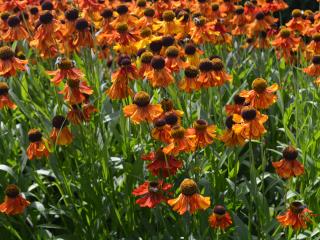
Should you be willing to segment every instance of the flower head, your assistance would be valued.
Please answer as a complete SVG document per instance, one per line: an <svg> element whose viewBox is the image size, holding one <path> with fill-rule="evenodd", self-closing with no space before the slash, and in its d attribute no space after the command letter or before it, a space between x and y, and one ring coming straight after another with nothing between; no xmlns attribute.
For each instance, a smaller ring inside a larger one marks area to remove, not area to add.
<svg viewBox="0 0 320 240"><path fill-rule="evenodd" d="M5 191L5 198L4 202L0 205L0 212L4 213L8 215L13 215L22 214L24 211L26 207L30 205L30 202L25 199L20 192L19 188L15 185L13 184L9 184L11 185L8 185Z"/></svg>

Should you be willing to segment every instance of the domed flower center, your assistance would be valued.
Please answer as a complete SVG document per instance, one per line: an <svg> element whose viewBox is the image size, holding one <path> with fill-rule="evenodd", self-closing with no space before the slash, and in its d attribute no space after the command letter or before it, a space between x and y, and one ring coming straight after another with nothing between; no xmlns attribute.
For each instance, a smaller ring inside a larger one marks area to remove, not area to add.
<svg viewBox="0 0 320 240"><path fill-rule="evenodd" d="M19 189L16 185L12 184L11 184L7 186L5 190L5 195L9 198L14 198L18 197L19 193L20 195L20 191Z"/></svg>
<svg viewBox="0 0 320 240"><path fill-rule="evenodd" d="M105 19L109 19L112 18L113 14L113 10L109 8L107 8L103 10L100 15Z"/></svg>
<svg viewBox="0 0 320 240"><path fill-rule="evenodd" d="M171 135L172 137L176 139L180 139L184 138L185 133L185 129L183 127L179 126L174 126L173 128L172 126Z"/></svg>
<svg viewBox="0 0 320 240"><path fill-rule="evenodd" d="M245 101L245 98L240 96L239 94L236 94L233 98L235 104L239 105L243 105Z"/></svg>
<svg viewBox="0 0 320 240"><path fill-rule="evenodd" d="M165 119L161 118L156 120L155 119L154 126L157 128L161 128L166 125L166 123Z"/></svg>
<svg viewBox="0 0 320 240"><path fill-rule="evenodd" d="M128 7L125 5L119 5L116 9L117 13L120 15L126 15L124 14L128 13Z"/></svg>
<svg viewBox="0 0 320 240"><path fill-rule="evenodd" d="M79 10L74 8L72 9L70 9L65 12L65 16L67 20L72 22L78 19L79 15Z"/></svg>
<svg viewBox="0 0 320 240"><path fill-rule="evenodd" d="M166 161L166 156L162 149L163 148L159 148L155 153L155 160L160 161Z"/></svg>
<svg viewBox="0 0 320 240"><path fill-rule="evenodd" d="M313 55L312 62L313 64L318 65L320 64L320 55L315 55L314 57Z"/></svg>
<svg viewBox="0 0 320 240"><path fill-rule="evenodd" d="M148 187L149 192L153 193L157 193L159 190L159 186L158 182L154 181L151 181L149 184L149 189Z"/></svg>
<svg viewBox="0 0 320 240"><path fill-rule="evenodd" d="M143 7L147 6L146 5L146 1L144 0L138 0L137 2L137 6L142 8Z"/></svg>
<svg viewBox="0 0 320 240"><path fill-rule="evenodd" d="M155 13L154 9L150 8L146 8L144 11L144 16L148 17L152 17L156 14Z"/></svg>
<svg viewBox="0 0 320 240"><path fill-rule="evenodd" d="M255 17L257 21L258 20L263 20L265 16L263 12L258 12Z"/></svg>
<svg viewBox="0 0 320 240"><path fill-rule="evenodd" d="M291 33L289 29L281 29L280 32L280 36L283 38L289 38Z"/></svg>
<svg viewBox="0 0 320 240"><path fill-rule="evenodd" d="M48 11L46 11L46 12L40 15L39 20L40 18L40 23L43 24L48 24L52 23L53 19L53 15Z"/></svg>
<svg viewBox="0 0 320 240"><path fill-rule="evenodd" d="M9 90L8 84L5 82L0 82L0 96L7 95Z"/></svg>
<svg viewBox="0 0 320 240"><path fill-rule="evenodd" d="M5 12L1 14L1 18L3 21L7 21L10 15L8 12Z"/></svg>
<svg viewBox="0 0 320 240"><path fill-rule="evenodd" d="M233 116L228 116L225 122L226 125L228 129L232 129L233 124L235 124L235 122L233 120Z"/></svg>
<svg viewBox="0 0 320 240"><path fill-rule="evenodd" d="M218 11L219 9L219 4L215 3L211 5L212 12L213 11Z"/></svg>
<svg viewBox="0 0 320 240"><path fill-rule="evenodd" d="M84 30L88 29L89 25L88 21L86 19L82 18L76 20L75 28L79 31L86 31Z"/></svg>
<svg viewBox="0 0 320 240"><path fill-rule="evenodd" d="M163 57L159 56L154 56L151 61L151 66L156 70L160 70L164 68L165 66L165 59L164 61Z"/></svg>
<svg viewBox="0 0 320 240"><path fill-rule="evenodd" d="M71 60L66 58L62 58L64 59L61 59L60 63L58 63L58 65L59 69L64 70L68 70L73 68L74 66L74 62Z"/></svg>
<svg viewBox="0 0 320 240"><path fill-rule="evenodd" d="M174 112L167 112L165 115L165 120L168 125L172 126L176 125L178 121L178 117L176 113Z"/></svg>
<svg viewBox="0 0 320 240"><path fill-rule="evenodd" d="M226 210L224 206L220 205L216 205L213 210L214 214L218 215L219 216L224 216L226 212Z"/></svg>
<svg viewBox="0 0 320 240"><path fill-rule="evenodd" d="M54 6L52 2L50 1L44 1L41 5L42 10L45 10L43 11L48 10L53 10L54 8Z"/></svg>
<svg viewBox="0 0 320 240"><path fill-rule="evenodd" d="M298 214L302 212L306 207L306 206L302 204L302 203L298 201L295 201L290 204L290 209L294 214Z"/></svg>
<svg viewBox="0 0 320 240"><path fill-rule="evenodd" d="M222 71L224 67L224 66L221 59L217 58L214 58L211 60L213 64L212 67L214 71Z"/></svg>
<svg viewBox="0 0 320 240"><path fill-rule="evenodd" d="M198 186L197 186L196 182L191 179L185 178L187 179L184 179L180 185L180 187L182 194L187 196L191 196L199 192Z"/></svg>
<svg viewBox="0 0 320 240"><path fill-rule="evenodd" d="M34 6L35 7L31 7L30 11L31 15L36 15L40 12L39 11L38 7Z"/></svg>
<svg viewBox="0 0 320 240"><path fill-rule="evenodd" d="M249 121L251 121L255 119L257 114L256 110L254 108L250 107L244 107L241 112L241 116L242 116L244 120Z"/></svg>
<svg viewBox="0 0 320 240"><path fill-rule="evenodd" d="M126 55L121 55L118 59L118 65L121 67L130 66L131 64L131 60L130 56Z"/></svg>
<svg viewBox="0 0 320 240"><path fill-rule="evenodd" d="M117 32L121 34L127 33L128 31L128 25L125 23L119 23L116 27Z"/></svg>
<svg viewBox="0 0 320 240"><path fill-rule="evenodd" d="M167 112L173 110L173 103L171 99L165 98L161 101L162 110L163 108L164 112Z"/></svg>
<svg viewBox="0 0 320 240"><path fill-rule="evenodd" d="M313 36L313 40L318 43L319 41L320 43L320 33L318 33Z"/></svg>
<svg viewBox="0 0 320 240"><path fill-rule="evenodd" d="M42 137L42 135L40 131L36 129L31 129L28 133L28 137L30 142L37 142L41 141Z"/></svg>
<svg viewBox="0 0 320 240"><path fill-rule="evenodd" d="M52 125L54 128L61 129L69 124L69 121L64 117L60 115L58 115L54 117L52 121Z"/></svg>
<svg viewBox="0 0 320 240"><path fill-rule="evenodd" d="M68 79L67 81L67 85L71 88L73 89L78 88L79 88L80 82L80 80L76 80Z"/></svg>
<svg viewBox="0 0 320 240"><path fill-rule="evenodd" d="M294 9L292 12L292 17L295 18L302 17L302 12L298 9Z"/></svg>
<svg viewBox="0 0 320 240"><path fill-rule="evenodd" d="M143 91L141 91L135 94L133 102L140 107L144 107L148 106L148 105L150 102L150 95L147 93Z"/></svg>
<svg viewBox="0 0 320 240"><path fill-rule="evenodd" d="M290 146L289 146L285 148L282 153L283 154L283 158L287 160L295 160L298 156L298 152L294 147Z"/></svg>
<svg viewBox="0 0 320 240"><path fill-rule="evenodd" d="M140 36L144 38L148 37L152 35L152 31L149 27L145 27L147 28L142 29L140 33Z"/></svg>
<svg viewBox="0 0 320 240"><path fill-rule="evenodd" d="M18 16L10 16L8 19L8 25L13 28L14 27L18 26L20 24L20 20Z"/></svg>
<svg viewBox="0 0 320 240"><path fill-rule="evenodd" d="M202 131L207 130L205 129L209 126L208 125L207 121L203 120L204 119L200 119L198 120L194 123L195 130L196 129L198 131Z"/></svg>
<svg viewBox="0 0 320 240"><path fill-rule="evenodd" d="M259 78L255 79L252 83L252 89L258 93L262 93L266 90L267 86L267 81L261 78Z"/></svg>
<svg viewBox="0 0 320 240"><path fill-rule="evenodd" d="M6 46L2 46L1 48L0 46L0 59L3 60L9 60L13 58L14 57L14 53L13 51L10 47Z"/></svg>
<svg viewBox="0 0 320 240"><path fill-rule="evenodd" d="M235 11L236 14L238 15L242 15L244 12L244 8L242 6L238 6Z"/></svg>
<svg viewBox="0 0 320 240"><path fill-rule="evenodd" d="M153 56L152 52L147 51L145 52L141 55L141 62L145 64L150 64L153 57Z"/></svg>
<svg viewBox="0 0 320 240"><path fill-rule="evenodd" d="M206 3L208 1L206 0L198 0L199 3Z"/></svg>
<svg viewBox="0 0 320 240"><path fill-rule="evenodd" d="M203 61L202 59L199 65L199 68L201 72L209 72L213 70L213 62L207 59L204 59Z"/></svg>
<svg viewBox="0 0 320 240"><path fill-rule="evenodd" d="M206 18L202 16L198 17L195 17L193 20L195 24L197 27L201 27L205 25L206 22Z"/></svg>
<svg viewBox="0 0 320 240"><path fill-rule="evenodd" d="M195 45L191 43L192 44L187 44L184 49L186 55L194 55L196 53L196 49Z"/></svg>
<svg viewBox="0 0 320 240"><path fill-rule="evenodd" d="M167 10L163 12L162 16L163 20L167 22L171 22L173 21L175 17L175 13L174 12L170 10Z"/></svg>
<svg viewBox="0 0 320 240"><path fill-rule="evenodd" d="M168 58L177 58L179 54L179 50L178 48L174 46L169 46L171 47L168 47L165 53Z"/></svg>
<svg viewBox="0 0 320 240"><path fill-rule="evenodd" d="M163 36L162 39L162 44L164 47L168 47L173 45L175 41L174 37L173 37L169 35L167 36Z"/></svg>
<svg viewBox="0 0 320 240"><path fill-rule="evenodd" d="M185 71L185 76L188 78L195 78L199 75L199 71L198 68L197 68L194 66L188 66L187 68L186 66L184 73Z"/></svg>
<svg viewBox="0 0 320 240"><path fill-rule="evenodd" d="M151 42L149 48L150 46L150 50L154 53L156 53L160 52L161 49L163 45L162 42L162 40L158 39L160 40L155 40Z"/></svg>

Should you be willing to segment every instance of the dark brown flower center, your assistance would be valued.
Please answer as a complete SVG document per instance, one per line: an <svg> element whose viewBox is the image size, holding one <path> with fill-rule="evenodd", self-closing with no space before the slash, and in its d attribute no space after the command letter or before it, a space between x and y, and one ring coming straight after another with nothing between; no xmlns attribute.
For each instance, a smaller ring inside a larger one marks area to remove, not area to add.
<svg viewBox="0 0 320 240"><path fill-rule="evenodd" d="M36 15L40 12L39 11L38 7L35 6L31 8L30 11L31 15Z"/></svg>
<svg viewBox="0 0 320 240"><path fill-rule="evenodd" d="M216 205L214 208L213 212L218 215L221 216L225 215L226 211L225 207L221 205Z"/></svg>
<svg viewBox="0 0 320 240"><path fill-rule="evenodd" d="M158 182L154 181L151 181L149 184L149 189L148 187L149 192L153 193L157 193L159 190L159 186Z"/></svg>
<svg viewBox="0 0 320 240"><path fill-rule="evenodd" d="M293 146L289 146L285 148L282 153L283 153L283 158L287 160L295 160L298 156L298 152Z"/></svg>
<svg viewBox="0 0 320 240"><path fill-rule="evenodd" d="M243 105L245 101L245 98L240 96L239 94L236 94L233 98L235 104L239 105Z"/></svg>
<svg viewBox="0 0 320 240"><path fill-rule="evenodd" d="M301 10L297 9L294 9L292 12L292 17L295 18L302 17L302 13Z"/></svg>
<svg viewBox="0 0 320 240"><path fill-rule="evenodd" d="M78 19L79 15L79 10L74 8L72 9L70 9L65 12L65 16L68 21L76 21L74 20Z"/></svg>
<svg viewBox="0 0 320 240"><path fill-rule="evenodd" d="M5 195L10 198L14 198L18 197L18 196L20 193L20 191L18 187L14 184L11 184L7 186L5 190Z"/></svg>
<svg viewBox="0 0 320 240"><path fill-rule="evenodd" d="M135 94L133 102L140 107L144 107L148 106L148 105L150 102L150 95L147 93L143 91L141 91Z"/></svg>
<svg viewBox="0 0 320 240"><path fill-rule="evenodd" d="M188 78L195 78L199 75L199 71L197 67L193 66L187 66L189 67L185 68L185 76Z"/></svg>
<svg viewBox="0 0 320 240"><path fill-rule="evenodd" d="M263 20L265 16L263 12L258 12L255 17L257 20Z"/></svg>
<svg viewBox="0 0 320 240"><path fill-rule="evenodd" d="M186 55L194 55L196 52L196 48L194 44L190 43L186 45L184 49Z"/></svg>
<svg viewBox="0 0 320 240"><path fill-rule="evenodd" d="M208 126L208 125L207 121L203 120L204 119L201 119L197 120L194 124L194 126L197 131L204 131Z"/></svg>
<svg viewBox="0 0 320 240"><path fill-rule="evenodd" d="M147 6L146 5L146 0L138 0L137 2L137 6L142 8L143 7Z"/></svg>
<svg viewBox="0 0 320 240"><path fill-rule="evenodd" d="M140 36L144 38L148 37L152 35L152 31L149 27L145 27L147 28L142 29L140 33Z"/></svg>
<svg viewBox="0 0 320 240"><path fill-rule="evenodd" d="M280 32L280 36L283 38L289 38L291 33L289 29L281 29Z"/></svg>
<svg viewBox="0 0 320 240"><path fill-rule="evenodd" d="M162 42L162 40L155 40L151 42L149 46L151 51L154 53L156 53L160 52L161 49L163 45Z"/></svg>
<svg viewBox="0 0 320 240"><path fill-rule="evenodd" d="M160 70L164 68L165 66L165 61L163 57L159 56L154 56L151 61L151 66L156 70Z"/></svg>
<svg viewBox="0 0 320 240"><path fill-rule="evenodd" d="M172 110L173 108L173 103L171 99L165 98L161 101L162 110L163 108L164 112L167 112Z"/></svg>
<svg viewBox="0 0 320 240"><path fill-rule="evenodd" d="M153 57L153 56L152 52L147 51L145 52L141 55L141 62L145 64L150 64Z"/></svg>
<svg viewBox="0 0 320 240"><path fill-rule="evenodd" d="M89 25L88 21L86 19L82 18L78 19L77 18L75 26L78 31L83 31L87 29L88 29Z"/></svg>
<svg viewBox="0 0 320 240"><path fill-rule="evenodd" d="M173 21L175 17L175 13L174 12L170 10L167 10L163 12L162 16L164 21L169 22Z"/></svg>
<svg viewBox="0 0 320 240"><path fill-rule="evenodd" d="M160 128L166 125L166 123L165 119L161 118L159 119L158 119L154 121L154 125L156 128Z"/></svg>
<svg viewBox="0 0 320 240"><path fill-rule="evenodd" d="M163 36L162 39L162 44L164 47L168 47L173 45L175 41L174 37L173 37L169 35L167 36Z"/></svg>
<svg viewBox="0 0 320 240"><path fill-rule="evenodd" d="M3 21L7 21L10 15L8 12L5 12L1 14L1 18Z"/></svg>
<svg viewBox="0 0 320 240"><path fill-rule="evenodd" d="M144 16L149 17L153 17L155 14L155 10L151 8L146 8L144 11Z"/></svg>
<svg viewBox="0 0 320 240"><path fill-rule="evenodd" d="M40 131L36 129L31 129L28 133L28 137L30 142L37 142L41 141L42 137L42 135Z"/></svg>
<svg viewBox="0 0 320 240"><path fill-rule="evenodd" d="M197 184L191 179L185 178L187 179L184 179L180 185L180 187L182 194L187 196L191 196L199 192L199 190Z"/></svg>
<svg viewBox="0 0 320 240"><path fill-rule="evenodd" d="M53 20L53 15L48 11L40 15L39 19L41 24L50 24Z"/></svg>
<svg viewBox="0 0 320 240"><path fill-rule="evenodd" d="M244 8L242 6L238 6L235 10L235 13L238 15L242 15L244 12Z"/></svg>
<svg viewBox="0 0 320 240"><path fill-rule="evenodd" d="M20 20L18 16L10 16L8 19L8 25L13 28L14 27L18 26L20 24Z"/></svg>
<svg viewBox="0 0 320 240"><path fill-rule="evenodd" d="M13 58L14 57L14 53L13 51L10 47L6 46L2 46L1 48L0 46L0 59L3 60L9 60Z"/></svg>
<svg viewBox="0 0 320 240"><path fill-rule="evenodd" d="M64 117L60 115L58 115L54 117L52 121L52 125L54 128L61 129L69 124L69 121Z"/></svg>
<svg viewBox="0 0 320 240"><path fill-rule="evenodd" d="M197 27L201 27L205 25L206 21L206 18L202 16L198 17L197 17L193 19L194 22Z"/></svg>
<svg viewBox="0 0 320 240"><path fill-rule="evenodd" d="M320 55L315 55L314 57L313 55L312 62L313 64L318 65L320 64Z"/></svg>
<svg viewBox="0 0 320 240"><path fill-rule="evenodd" d="M320 42L320 33L318 33L313 36L313 40L316 42Z"/></svg>
<svg viewBox="0 0 320 240"><path fill-rule="evenodd" d="M64 70L68 70L73 68L74 66L74 62L72 60L65 58L63 58L58 64L59 69Z"/></svg>
<svg viewBox="0 0 320 240"><path fill-rule="evenodd" d="M212 12L213 11L218 11L219 9L219 4L214 3L214 4L211 5Z"/></svg>
<svg viewBox="0 0 320 240"><path fill-rule="evenodd" d="M79 88L80 82L80 80L67 79L67 84L70 88L75 89L75 88Z"/></svg>
<svg viewBox="0 0 320 240"><path fill-rule="evenodd" d="M173 127L172 126L171 132L171 136L176 139L179 139L184 138L185 133L185 129L182 127L177 125Z"/></svg>
<svg viewBox="0 0 320 240"><path fill-rule="evenodd" d="M104 9L101 13L101 16L105 19L107 19L112 18L113 14L113 10L109 8Z"/></svg>
<svg viewBox="0 0 320 240"><path fill-rule="evenodd" d="M262 93L266 90L267 86L267 81L261 78L259 78L255 79L252 83L252 90L253 88L256 92L261 94Z"/></svg>
<svg viewBox="0 0 320 240"><path fill-rule="evenodd" d="M228 129L232 129L233 124L235 124L235 122L233 120L233 116L228 116L225 122L226 125Z"/></svg>
<svg viewBox="0 0 320 240"><path fill-rule="evenodd" d="M171 47L168 47L165 53L168 58L174 58L178 57L179 53L179 49L178 48L174 46L169 46Z"/></svg>
<svg viewBox="0 0 320 240"><path fill-rule="evenodd" d="M169 112L165 113L165 120L168 125L172 126L176 125L178 121L178 117L176 113L174 112Z"/></svg>
<svg viewBox="0 0 320 240"><path fill-rule="evenodd" d="M257 114L256 110L254 108L248 107L244 107L241 112L241 114L244 120L249 121L251 121L255 119Z"/></svg>
<svg viewBox="0 0 320 240"><path fill-rule="evenodd" d="M207 59L204 59L203 61L202 59L199 65L199 68L201 72L208 72L213 71L213 62Z"/></svg>
<svg viewBox="0 0 320 240"><path fill-rule="evenodd" d="M128 7L125 5L120 5L116 7L116 12L120 15L125 15L128 11Z"/></svg>
<svg viewBox="0 0 320 240"><path fill-rule="evenodd" d="M224 66L221 59L217 58L215 58L211 60L213 64L212 67L214 71L219 71L223 70Z"/></svg>
<svg viewBox="0 0 320 240"><path fill-rule="evenodd" d="M128 32L128 25L125 23L121 23L117 25L116 28L117 32L121 34Z"/></svg>
<svg viewBox="0 0 320 240"><path fill-rule="evenodd" d="M306 207L306 206L302 204L302 203L298 201L295 201L290 204L290 209L294 214L298 214L302 212Z"/></svg>
<svg viewBox="0 0 320 240"><path fill-rule="evenodd" d="M41 7L43 11L48 10L53 10L54 8L54 6L51 1L44 1L41 5Z"/></svg>
<svg viewBox="0 0 320 240"><path fill-rule="evenodd" d="M8 84L5 82L0 82L0 96L7 95L9 90Z"/></svg>

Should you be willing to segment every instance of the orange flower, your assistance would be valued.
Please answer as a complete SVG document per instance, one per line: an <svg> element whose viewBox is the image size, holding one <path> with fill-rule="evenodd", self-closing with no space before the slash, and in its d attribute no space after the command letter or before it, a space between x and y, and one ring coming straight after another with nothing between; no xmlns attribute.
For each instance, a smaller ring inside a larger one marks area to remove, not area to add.
<svg viewBox="0 0 320 240"><path fill-rule="evenodd" d="M172 142L162 150L165 154L169 154L171 153L175 155L179 154L181 152L187 152L194 151L195 149L195 135L192 135L189 133L182 127L178 125L176 125L172 127L171 132Z"/></svg>
<svg viewBox="0 0 320 240"><path fill-rule="evenodd" d="M316 33L318 34L314 34L312 38L312 41L307 45L305 49L306 53L308 59L310 59L310 56L319 55L320 55L320 33Z"/></svg>
<svg viewBox="0 0 320 240"><path fill-rule="evenodd" d="M167 201L167 199L164 195L165 192L169 190L172 186L171 184L167 184L162 181L156 181L158 182L152 181L153 182L146 181L146 182L139 186L135 189L133 190L132 194L136 196L141 196L143 197L137 200L136 199L136 203L140 205L140 207L144 207L153 208L157 205L163 202Z"/></svg>
<svg viewBox="0 0 320 240"><path fill-rule="evenodd" d="M125 55L121 55L118 60L118 64L120 67L117 71L113 73L111 77L112 85L106 92L106 93L112 100L125 98L133 94L132 90L128 87L128 82L136 79L139 78L138 73L136 68L132 63L131 65L131 60L129 56Z"/></svg>
<svg viewBox="0 0 320 240"><path fill-rule="evenodd" d="M89 22L85 19L84 18L80 18L76 20L75 26L76 32L75 30L74 38L72 42L72 47L76 49L75 50L79 51L82 48L86 47L93 48L94 44L93 38L91 33L90 28Z"/></svg>
<svg viewBox="0 0 320 240"><path fill-rule="evenodd" d="M214 125L208 125L208 123L204 120L200 119L196 121L195 121L193 125L194 128L191 128L187 130L188 134L191 135L195 135L195 144L196 148L198 147L203 148L210 144L212 144L214 139L216 138L216 126Z"/></svg>
<svg viewBox="0 0 320 240"><path fill-rule="evenodd" d="M19 17L17 16L10 16L7 22L9 27L8 30L0 37L6 42L12 42L27 39L29 38L29 34L21 23L21 21Z"/></svg>
<svg viewBox="0 0 320 240"><path fill-rule="evenodd" d="M30 205L30 202L25 199L20 192L19 188L15 185L13 184L9 184L11 185L8 185L5 191L5 198L4 202L0 204L0 212L4 213L8 215L13 215L22 214L24 211L26 207Z"/></svg>
<svg viewBox="0 0 320 240"><path fill-rule="evenodd" d="M320 55L317 55L313 56L312 60L312 64L306 68L303 69L304 72L310 76L315 77L319 77L320 75Z"/></svg>
<svg viewBox="0 0 320 240"><path fill-rule="evenodd" d="M203 210L207 209L210 205L210 197L203 197L200 193L199 195L199 190L197 184L191 179L185 178L180 185L181 194L180 192L180 194L177 198L168 200L168 204L173 207L173 210L178 212L181 216L182 215L187 211L189 211L191 215L199 209Z"/></svg>
<svg viewBox="0 0 320 240"><path fill-rule="evenodd" d="M236 146L240 146L244 145L246 139L240 134L236 134L233 128L233 126L235 123L233 120L233 115L231 115L227 117L226 122L227 129L223 132L222 136L220 136L220 140L225 143L226 146L231 147Z"/></svg>
<svg viewBox="0 0 320 240"><path fill-rule="evenodd" d="M18 58L15 57L14 53L10 47L6 46L2 46L1 48L0 46L0 76L6 77L15 76L17 70L25 71L26 69L26 65L28 62L28 60L22 60Z"/></svg>
<svg viewBox="0 0 320 240"><path fill-rule="evenodd" d="M168 125L174 126L178 121L179 124L182 117L183 117L184 113L183 111L174 109L174 106L172 100L168 98L163 98L160 103L163 110L161 117L164 117ZM178 118L176 122L175 119L171 119L169 119L173 117L174 118Z"/></svg>
<svg viewBox="0 0 320 240"><path fill-rule="evenodd" d="M87 95L91 95L93 94L93 90L89 87L87 85L84 81L68 79L66 84L63 90L58 93L65 95L64 96L65 101L69 103L70 105L79 104L86 100Z"/></svg>
<svg viewBox="0 0 320 240"><path fill-rule="evenodd" d="M67 126L69 123L69 122L65 117L58 115L53 118L52 123L53 128L50 137L52 141L52 142L58 145L68 145L73 142L73 138L72 134Z"/></svg>
<svg viewBox="0 0 320 240"><path fill-rule="evenodd" d="M153 30L159 33L159 34L170 35L178 34L181 30L181 19L176 19L175 14L172 10L167 10L163 12L162 17L163 21L157 21L153 26Z"/></svg>
<svg viewBox="0 0 320 240"><path fill-rule="evenodd" d="M136 93L134 97L133 104L128 105L124 107L123 106L123 110L125 117L130 117L131 121L135 124L139 124L144 121L151 122L160 116L163 111L160 104L150 104L150 95L143 91L139 91L141 92Z"/></svg>
<svg viewBox="0 0 320 240"><path fill-rule="evenodd" d="M256 36L257 34L257 32L266 31L269 29L270 29L270 24L267 20L265 14L262 12L257 12L255 16L255 20L249 25L248 30L248 34L251 36Z"/></svg>
<svg viewBox="0 0 320 240"><path fill-rule="evenodd" d="M54 17L50 11L45 11L47 12L42 13L39 18L40 20L40 24L37 29L34 36L32 41L30 42L30 46L36 48L39 52L41 57L46 58L51 58L56 57L59 51L59 47L58 43L63 37L62 32L61 32L59 23Z"/></svg>
<svg viewBox="0 0 320 240"><path fill-rule="evenodd" d="M278 222L284 227L291 227L296 230L304 229L307 228L307 223L311 221L312 220L308 217L311 215L312 211L308 209L305 205L298 201L293 201L290 205L289 209L283 214L278 216L277 217Z"/></svg>
<svg viewBox="0 0 320 240"><path fill-rule="evenodd" d="M229 227L232 223L232 221L230 215L226 210L224 206L220 205L216 205L214 208L213 212L209 217L209 223L210 227L215 228L213 229L219 228L223 230Z"/></svg>
<svg viewBox="0 0 320 240"><path fill-rule="evenodd" d="M209 42L215 42L220 32L214 31L214 26L215 22L208 22L206 18L202 16L199 17L195 17L193 20L194 22L194 26L191 27L190 31L191 39L197 44L201 44Z"/></svg>
<svg viewBox="0 0 320 240"><path fill-rule="evenodd" d="M8 93L9 89L9 87L7 83L5 82L0 82L0 110L6 108L12 109L12 110L16 109L17 106L12 102L10 98Z"/></svg>
<svg viewBox="0 0 320 240"><path fill-rule="evenodd" d="M172 75L171 70L166 67L165 64L165 60L160 56L154 56L151 61L152 70L145 73L146 78L151 82L152 87L161 87L165 88L166 87L174 82L174 79Z"/></svg>
<svg viewBox="0 0 320 240"><path fill-rule="evenodd" d="M47 74L50 76L54 76L50 81L56 85L59 85L60 83L63 79L78 80L84 79L84 75L81 71L81 70L75 67L75 62L67 58L62 58L58 57L56 62L58 66L59 69L52 71L47 71Z"/></svg>
<svg viewBox="0 0 320 240"><path fill-rule="evenodd" d="M232 81L232 76L227 73L224 69L224 66L222 61L219 57L215 57L212 59L211 60L213 64L213 70L215 77L215 81L211 83L211 86L221 86L226 83Z"/></svg>
<svg viewBox="0 0 320 240"><path fill-rule="evenodd" d="M241 109L241 115L235 114L233 116L233 121L237 124L234 124L232 128L235 133L235 134L240 135L244 138L247 139L259 139L265 132L266 134L266 130L263 124L268 120L268 116L263 114L262 114L252 107L248 106L245 107Z"/></svg>
<svg viewBox="0 0 320 240"><path fill-rule="evenodd" d="M175 46L169 46L166 50L165 55L166 53L166 57L165 61L166 67L172 71L173 72L178 72L186 65L179 56L179 49Z"/></svg>
<svg viewBox="0 0 320 240"><path fill-rule="evenodd" d="M282 56L287 61L292 59L292 52L297 51L298 48L300 43L300 38L293 37L291 31L288 29L282 28L279 33L276 37L272 44L275 47L277 56L280 59Z"/></svg>
<svg viewBox="0 0 320 240"><path fill-rule="evenodd" d="M6 11L11 11L15 9L22 10L26 9L27 1L23 0L2 0L0 6L0 10L1 12Z"/></svg>
<svg viewBox="0 0 320 240"><path fill-rule="evenodd" d="M289 178L299 176L303 174L304 172L304 166L297 160L296 159L298 156L298 152L294 147L290 146L287 146L283 151L283 159L277 162L272 162L272 164L276 171L279 176L283 178Z"/></svg>
<svg viewBox="0 0 320 240"><path fill-rule="evenodd" d="M168 144L172 141L171 134L171 129L170 125L166 124L166 123L165 119L161 118L159 118L154 121L154 127L152 130L151 134L152 138Z"/></svg>
<svg viewBox="0 0 320 240"><path fill-rule="evenodd" d="M243 107L245 103L245 98L240 96L239 94L235 94L233 98L234 104L229 104L225 106L225 111L226 109L227 116L230 116L234 114L241 114L241 110Z"/></svg>
<svg viewBox="0 0 320 240"><path fill-rule="evenodd" d="M245 35L247 32L247 27L248 19L246 15L244 13L244 8L241 6L236 6L235 13L234 17L230 20L230 22L233 26L232 32L231 33L236 36L239 35Z"/></svg>
<svg viewBox="0 0 320 240"><path fill-rule="evenodd" d="M204 53L201 50L197 49L195 45L191 43L190 43L185 46L184 51L186 59L186 63L192 66L198 67L200 63L200 55Z"/></svg>
<svg viewBox="0 0 320 240"><path fill-rule="evenodd" d="M45 139L42 138L42 135L40 131L36 129L32 129L28 132L28 136L30 143L30 144L27 149L27 155L29 160L33 160L35 158L39 158L46 157L46 159L49 155L49 152L46 146L47 143Z"/></svg>
<svg viewBox="0 0 320 240"><path fill-rule="evenodd" d="M142 53L140 59L141 63L140 67L138 71L139 75L141 78L145 77L145 73L146 73L152 70L151 61L153 57L153 56L152 52L146 51Z"/></svg>
<svg viewBox="0 0 320 240"><path fill-rule="evenodd" d="M245 90L241 91L239 95L240 97L244 97L246 102L256 109L266 109L268 108L277 101L277 96L273 93L278 90L278 85L274 84L269 87L267 85L267 81L261 78L256 78L252 83L252 90L249 91Z"/></svg>
<svg viewBox="0 0 320 240"><path fill-rule="evenodd" d="M142 156L142 160L150 161L152 162L147 165L148 170L155 176L167 177L176 174L177 170L181 168L183 164L182 161L175 159L174 156L168 155L164 153L162 148L159 148L156 152L152 152L147 155Z"/></svg>
<svg viewBox="0 0 320 240"><path fill-rule="evenodd" d="M193 66L189 66L185 68L184 72L185 77L179 82L179 88L184 91L188 93L191 93L192 91L196 91L200 89L200 84L197 80L199 75L199 70L197 67Z"/></svg>
<svg viewBox="0 0 320 240"><path fill-rule="evenodd" d="M285 25L292 31L296 31L301 33L305 31L306 31L306 29L310 27L311 23L308 19L303 19L303 16L301 10L297 9L294 9L292 12L292 19Z"/></svg>
<svg viewBox="0 0 320 240"><path fill-rule="evenodd" d="M83 122L89 122L92 114L99 111L93 106L93 105L88 102L87 103L72 105L70 110L67 115L67 119L73 124L77 125L82 123Z"/></svg>

